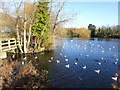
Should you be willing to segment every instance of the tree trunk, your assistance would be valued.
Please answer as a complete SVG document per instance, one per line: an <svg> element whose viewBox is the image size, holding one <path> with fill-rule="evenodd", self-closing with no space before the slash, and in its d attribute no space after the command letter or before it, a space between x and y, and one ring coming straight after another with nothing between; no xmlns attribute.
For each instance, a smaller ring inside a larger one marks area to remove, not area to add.
<svg viewBox="0 0 120 90"><path fill-rule="evenodd" d="M27 42L26 39L26 26L27 22L25 20L24 23L24 53L27 53L26 42Z"/></svg>
<svg viewBox="0 0 120 90"><path fill-rule="evenodd" d="M30 24L29 30L29 34L28 39L27 47L28 49L30 45L31 35L31 29L32 25Z"/></svg>
<svg viewBox="0 0 120 90"><path fill-rule="evenodd" d="M18 27L18 19L17 17L16 26L17 38L17 39L19 42L18 48L20 49L21 53L23 53L22 46L20 42L20 33Z"/></svg>

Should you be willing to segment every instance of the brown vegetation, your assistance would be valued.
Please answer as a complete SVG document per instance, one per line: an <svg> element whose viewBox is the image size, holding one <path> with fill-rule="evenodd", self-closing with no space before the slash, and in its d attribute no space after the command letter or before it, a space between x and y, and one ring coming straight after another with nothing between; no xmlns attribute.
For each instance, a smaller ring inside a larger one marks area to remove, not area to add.
<svg viewBox="0 0 120 90"><path fill-rule="evenodd" d="M9 60L4 60L1 66L1 71L0 75L2 78L1 77L3 90L5 88L26 88L30 89L37 88L45 88L49 87L49 81L47 77L48 73L48 71L44 70L43 70L39 73L35 67L34 67L30 61L28 64L23 65L22 66L20 62L16 61L11 61L13 60L7 61Z"/></svg>

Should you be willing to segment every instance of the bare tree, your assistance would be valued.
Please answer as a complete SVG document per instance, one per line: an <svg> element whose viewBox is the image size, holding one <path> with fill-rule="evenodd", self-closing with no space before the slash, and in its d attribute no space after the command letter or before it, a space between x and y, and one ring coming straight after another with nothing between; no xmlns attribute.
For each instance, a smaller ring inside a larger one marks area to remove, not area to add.
<svg viewBox="0 0 120 90"><path fill-rule="evenodd" d="M66 4L66 2L53 2L53 0L51 0L50 3L54 3L58 4L54 7L52 6L54 5L50 5L50 11L51 17L52 31L53 38L54 36L55 30L57 26L63 23L70 21L73 17L73 15L70 17L63 18L63 15L62 17L61 13L63 10ZM58 8L56 9L52 10L54 9L53 8ZM55 13L55 11L56 11L56 12Z"/></svg>

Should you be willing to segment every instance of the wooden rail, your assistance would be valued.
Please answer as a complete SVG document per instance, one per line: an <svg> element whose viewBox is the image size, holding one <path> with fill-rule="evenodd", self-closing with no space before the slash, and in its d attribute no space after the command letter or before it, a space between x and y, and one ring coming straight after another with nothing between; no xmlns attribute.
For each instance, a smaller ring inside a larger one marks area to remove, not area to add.
<svg viewBox="0 0 120 90"><path fill-rule="evenodd" d="M15 38L9 38L11 39L4 38L0 38L0 50L1 52L5 52L10 50L18 48L17 47L17 43Z"/></svg>

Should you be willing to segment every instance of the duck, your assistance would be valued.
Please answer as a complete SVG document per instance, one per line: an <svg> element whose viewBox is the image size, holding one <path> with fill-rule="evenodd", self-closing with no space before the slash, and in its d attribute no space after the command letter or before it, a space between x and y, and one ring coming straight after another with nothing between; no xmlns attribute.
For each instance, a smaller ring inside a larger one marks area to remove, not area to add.
<svg viewBox="0 0 120 90"><path fill-rule="evenodd" d="M102 57L101 59L103 60L105 58Z"/></svg>
<svg viewBox="0 0 120 90"><path fill-rule="evenodd" d="M68 68L70 67L68 63L67 65L64 66Z"/></svg>
<svg viewBox="0 0 120 90"><path fill-rule="evenodd" d="M77 58L76 57L76 61L79 61L81 59Z"/></svg>
<svg viewBox="0 0 120 90"><path fill-rule="evenodd" d="M115 81L117 81L117 77L113 77L111 78Z"/></svg>
<svg viewBox="0 0 120 90"><path fill-rule="evenodd" d="M95 72L99 74L100 72L100 70L95 70Z"/></svg>
<svg viewBox="0 0 120 90"><path fill-rule="evenodd" d="M101 61L97 59L94 61L98 62Z"/></svg>
<svg viewBox="0 0 120 90"><path fill-rule="evenodd" d="M85 69L88 67L86 66L81 67L84 69Z"/></svg>

